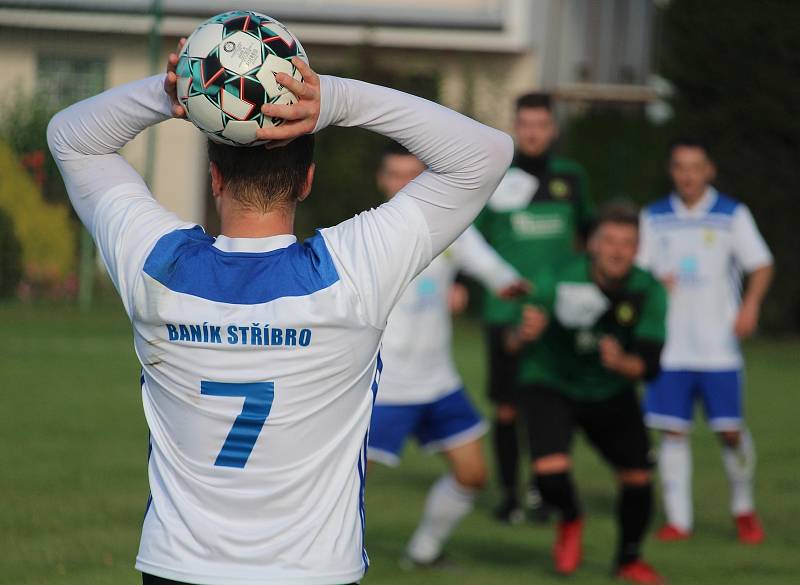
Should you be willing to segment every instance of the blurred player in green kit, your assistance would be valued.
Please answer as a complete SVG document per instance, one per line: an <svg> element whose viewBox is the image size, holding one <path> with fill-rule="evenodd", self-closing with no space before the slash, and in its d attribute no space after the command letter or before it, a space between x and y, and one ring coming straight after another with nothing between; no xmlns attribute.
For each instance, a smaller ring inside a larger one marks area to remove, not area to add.
<svg viewBox="0 0 800 585"><path fill-rule="evenodd" d="M619 490L616 510L619 538L614 565L617 578L630 582L653 585L663 583L662 577L641 559L641 545L652 516L652 490L650 446L636 392L637 382L654 379L660 371L660 357L664 342L667 299L665 288L648 272L634 266L639 237L637 212L628 206L616 205L605 207L588 242L588 252L537 274L530 303L524 309L519 328L510 329L506 341L508 351L520 351L527 343L520 366L520 406L527 418L533 471L543 501L559 511L560 518L553 554L556 572L567 575L576 571L581 563L583 516L572 478L571 444L575 431L581 429L592 446L615 471Z"/></svg>
<svg viewBox="0 0 800 585"><path fill-rule="evenodd" d="M594 211L589 195L585 172L579 164L553 154L552 147L558 136L558 129L553 115L550 95L531 92L517 99L514 129L516 152L511 166L486 207L476 221L476 225L490 245L525 278L532 279L539 270L580 248L593 219ZM517 376L518 357L506 351L503 339L505 328L519 319L520 303L499 298L490 291L486 291L483 318L486 328L489 362L488 392L495 409L493 424L493 445L502 493L502 501L496 510L496 517L503 522L516 523L524 521L525 515L518 498L518 475L519 461ZM526 505L534 515L541 517L544 513L535 485L531 484Z"/></svg>

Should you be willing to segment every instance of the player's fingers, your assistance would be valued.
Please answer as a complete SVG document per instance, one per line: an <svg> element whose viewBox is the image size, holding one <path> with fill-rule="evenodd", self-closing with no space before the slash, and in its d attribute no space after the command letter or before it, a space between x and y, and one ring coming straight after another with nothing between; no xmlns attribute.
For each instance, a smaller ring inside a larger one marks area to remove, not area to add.
<svg viewBox="0 0 800 585"><path fill-rule="evenodd" d="M294 120L300 120L310 115L310 112L308 107L302 103L292 104L293 105L281 104L264 104L262 107L262 113L269 117L278 118L289 121Z"/></svg>
<svg viewBox="0 0 800 585"><path fill-rule="evenodd" d="M173 117L178 118L185 118L186 116L186 112L183 106L176 104L177 105L173 105L172 110Z"/></svg>
<svg viewBox="0 0 800 585"><path fill-rule="evenodd" d="M263 140L278 141L297 138L302 135L309 133L314 128L309 128L309 124L304 121L297 122L288 122L276 127L257 129L256 136L258 140Z"/></svg>
<svg viewBox="0 0 800 585"><path fill-rule="evenodd" d="M167 72L176 72L178 60L179 60L177 53L170 53L167 60Z"/></svg>
<svg viewBox="0 0 800 585"><path fill-rule="evenodd" d="M311 85L318 85L319 81L319 77L309 64L299 57L296 56L292 58L291 62L301 74L305 82Z"/></svg>
<svg viewBox="0 0 800 585"><path fill-rule="evenodd" d="M278 83L288 89L300 99L311 100L316 96L316 91L309 85L296 79L290 75L283 73L277 73L275 77Z"/></svg>

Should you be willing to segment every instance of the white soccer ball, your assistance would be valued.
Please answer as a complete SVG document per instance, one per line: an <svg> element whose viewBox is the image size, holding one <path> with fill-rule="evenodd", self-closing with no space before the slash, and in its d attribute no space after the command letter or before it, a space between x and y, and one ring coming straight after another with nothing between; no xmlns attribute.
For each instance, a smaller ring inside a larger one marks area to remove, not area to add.
<svg viewBox="0 0 800 585"><path fill-rule="evenodd" d="M259 128L280 125L284 120L264 116L260 109L264 103L293 104L298 98L275 80L276 73L282 72L302 81L302 76L290 61L296 56L308 62L307 56L298 39L281 23L265 15L250 11L231 11L213 17L198 27L188 39L179 56L177 67L177 82L178 100L185 109L189 120L214 141L236 146L256 146L265 142L256 140L256 132Z"/></svg>

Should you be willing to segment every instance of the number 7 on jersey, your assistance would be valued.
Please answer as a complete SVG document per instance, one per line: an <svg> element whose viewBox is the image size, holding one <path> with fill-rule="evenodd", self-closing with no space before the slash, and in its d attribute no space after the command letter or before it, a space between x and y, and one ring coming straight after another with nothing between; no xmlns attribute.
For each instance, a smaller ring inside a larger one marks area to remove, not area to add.
<svg viewBox="0 0 800 585"><path fill-rule="evenodd" d="M237 416L216 460L214 465L223 467L244 468L271 409L274 398L274 382L238 383L228 383L201 381L201 395L228 397L244 397L245 399L241 413Z"/></svg>

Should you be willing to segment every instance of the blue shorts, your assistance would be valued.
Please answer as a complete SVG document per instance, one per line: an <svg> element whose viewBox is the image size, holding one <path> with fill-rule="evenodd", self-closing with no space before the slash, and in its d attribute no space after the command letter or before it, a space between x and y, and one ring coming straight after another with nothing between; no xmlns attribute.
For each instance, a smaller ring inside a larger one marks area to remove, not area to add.
<svg viewBox="0 0 800 585"><path fill-rule="evenodd" d="M648 384L644 406L646 422L649 427L665 431L686 432L691 426L695 401L701 398L706 416L713 430L718 431L741 430L743 415L743 393L742 374L741 370L717 371L699 371L665 370L654 380Z"/></svg>
<svg viewBox="0 0 800 585"><path fill-rule="evenodd" d="M376 404L373 409L368 446L368 459L392 466L398 465L405 442L409 435L413 435L424 449L430 452L437 452L453 448L481 437L486 431L486 424L469 400L463 388L461 388L431 403L402 405Z"/></svg>

